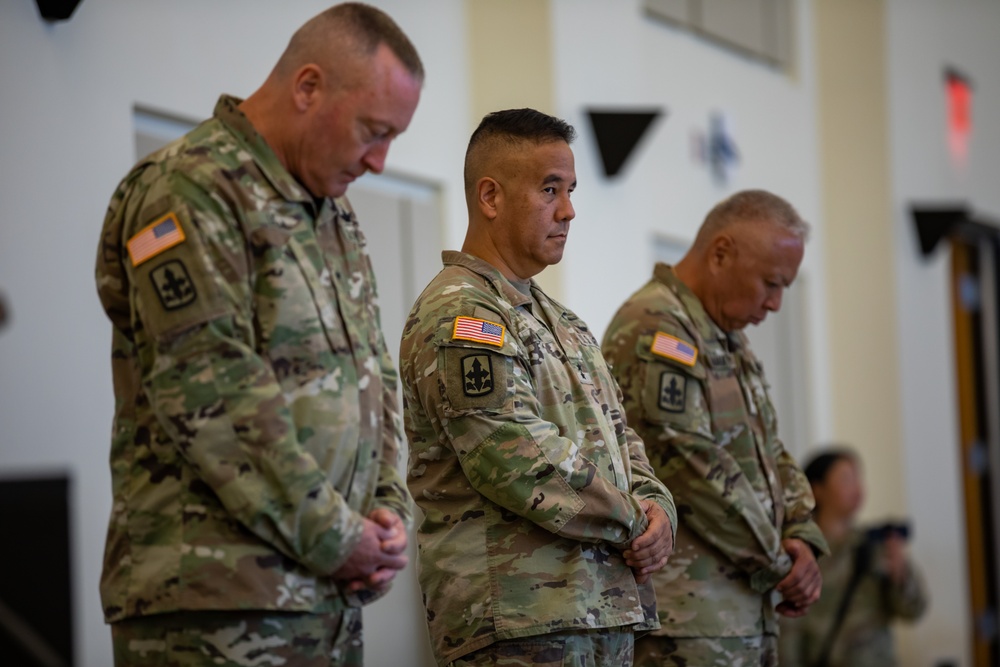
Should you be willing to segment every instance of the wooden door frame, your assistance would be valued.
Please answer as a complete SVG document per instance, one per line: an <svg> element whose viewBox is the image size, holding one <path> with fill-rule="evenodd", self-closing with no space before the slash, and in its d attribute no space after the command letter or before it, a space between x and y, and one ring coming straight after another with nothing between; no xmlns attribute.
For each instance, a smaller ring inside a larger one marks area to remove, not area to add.
<svg viewBox="0 0 1000 667"><path fill-rule="evenodd" d="M996 240L956 236L951 244L951 279L956 378L966 531L966 545L969 591L973 625L971 640L973 663L976 667L991 667L998 656L996 617L999 593L996 553L1000 553L1000 448L998 428L998 416L997 314Z"/></svg>

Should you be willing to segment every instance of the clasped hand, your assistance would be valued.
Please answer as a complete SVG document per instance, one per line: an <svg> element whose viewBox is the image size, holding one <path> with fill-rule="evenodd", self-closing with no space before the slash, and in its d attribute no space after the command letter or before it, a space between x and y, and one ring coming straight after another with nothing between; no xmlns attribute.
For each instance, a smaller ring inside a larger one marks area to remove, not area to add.
<svg viewBox="0 0 1000 667"><path fill-rule="evenodd" d="M378 508L363 520L362 538L346 562L332 576L342 582L345 592L352 593L365 589L378 591L387 588L397 573L407 565L408 557L405 553L407 545L407 537L405 526L399 516L386 508Z"/></svg>
<svg viewBox="0 0 1000 667"><path fill-rule="evenodd" d="M640 504L648 520L648 525L645 531L631 543L630 548L623 552L626 563L633 570L637 583L645 583L650 577L652 573L662 568L666 563L673 550L673 535L670 519L660 505L650 500L641 500Z"/></svg>
<svg viewBox="0 0 1000 667"><path fill-rule="evenodd" d="M798 617L804 615L809 607L819 599L822 585L822 577L814 555L810 546L801 540L792 538L782 541L782 546L792 559L793 565L788 575L777 584L776 588L783 596L782 602L778 604L776 610L781 614L788 617Z"/></svg>

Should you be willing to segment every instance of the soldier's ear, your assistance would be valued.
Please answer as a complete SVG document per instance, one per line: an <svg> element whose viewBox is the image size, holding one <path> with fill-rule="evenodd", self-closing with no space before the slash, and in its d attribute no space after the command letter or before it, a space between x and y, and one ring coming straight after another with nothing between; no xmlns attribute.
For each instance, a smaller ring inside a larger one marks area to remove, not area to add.
<svg viewBox="0 0 1000 667"><path fill-rule="evenodd" d="M482 215L487 219L492 221L497 217L502 200L502 190L499 183L494 179L490 177L481 177L476 185L477 204Z"/></svg>
<svg viewBox="0 0 1000 667"><path fill-rule="evenodd" d="M737 253L737 247L735 239L732 235L724 232L719 234L712 240L710 248L709 257L711 263L714 267L721 268L729 265L735 260Z"/></svg>
<svg viewBox="0 0 1000 667"><path fill-rule="evenodd" d="M314 64L308 64L301 67L294 75L292 79L292 93L295 106L300 111L304 111L313 104L324 82L324 75L321 69Z"/></svg>

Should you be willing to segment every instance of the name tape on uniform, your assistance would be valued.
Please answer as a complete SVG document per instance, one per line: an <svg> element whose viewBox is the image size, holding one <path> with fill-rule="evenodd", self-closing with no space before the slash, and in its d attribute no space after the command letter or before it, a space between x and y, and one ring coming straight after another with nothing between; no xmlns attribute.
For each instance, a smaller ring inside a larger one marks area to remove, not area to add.
<svg viewBox="0 0 1000 667"><path fill-rule="evenodd" d="M186 238L175 214L171 212L153 222L128 240L127 247L133 266L137 266L170 248L182 243Z"/></svg>
<svg viewBox="0 0 1000 667"><path fill-rule="evenodd" d="M694 366L696 360L698 355L698 349L680 339L662 332L657 332L651 347L651 352L662 357L674 360L689 366Z"/></svg>
<svg viewBox="0 0 1000 667"><path fill-rule="evenodd" d="M464 340L485 343L501 347L504 339L505 329L503 325L476 318L460 316L455 319L453 331L453 340Z"/></svg>

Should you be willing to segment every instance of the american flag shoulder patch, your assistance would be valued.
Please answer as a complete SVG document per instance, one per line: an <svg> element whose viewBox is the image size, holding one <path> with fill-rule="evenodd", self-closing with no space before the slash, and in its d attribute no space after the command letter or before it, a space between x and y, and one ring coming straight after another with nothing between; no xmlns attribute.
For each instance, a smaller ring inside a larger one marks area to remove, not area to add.
<svg viewBox="0 0 1000 667"><path fill-rule="evenodd" d="M485 343L502 347L506 328L500 324L477 318L462 316L457 316L453 328L452 340L464 340Z"/></svg>
<svg viewBox="0 0 1000 667"><path fill-rule="evenodd" d="M698 355L698 349L692 345L676 337L658 331L651 347L651 352L662 357L674 360L686 365L693 367Z"/></svg>
<svg viewBox="0 0 1000 667"><path fill-rule="evenodd" d="M127 241L127 247L133 266L137 266L170 248L182 243L186 238L179 222L175 214L171 212L160 218L144 228Z"/></svg>

